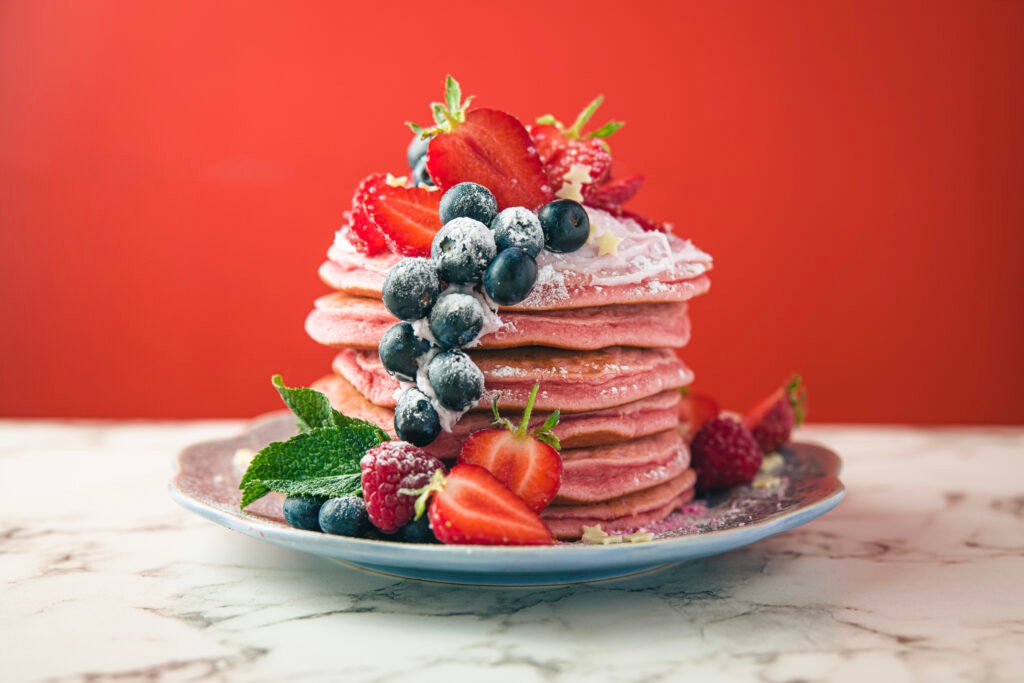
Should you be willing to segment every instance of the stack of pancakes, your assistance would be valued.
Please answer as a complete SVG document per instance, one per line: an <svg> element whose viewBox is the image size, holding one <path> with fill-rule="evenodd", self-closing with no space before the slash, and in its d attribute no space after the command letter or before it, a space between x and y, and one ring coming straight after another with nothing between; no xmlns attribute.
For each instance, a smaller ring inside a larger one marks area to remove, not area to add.
<svg viewBox="0 0 1024 683"><path fill-rule="evenodd" d="M558 539L579 539L583 525L598 525L611 534L659 521L692 498L695 478L679 419L680 389L692 380L692 374L676 353L690 338L686 300L707 291L711 258L688 242L667 234L646 232L633 221L616 219L601 211L588 208L592 224L612 231L623 240L617 254L602 253L593 241L572 254L539 254L540 277L531 296L516 306L500 309L502 328L486 333L469 353L484 374L487 397L425 450L446 461L454 461L466 436L491 424L490 397L500 391L499 404L504 415L512 418L523 408L534 382L541 385L534 409L538 425L550 410L560 409L562 417L554 431L563 445L564 473L559 495L541 515ZM335 291L318 299L306 322L307 333L319 343L340 349L333 363L334 373L314 383L342 413L374 422L394 434L393 415L399 383L384 370L376 350L380 337L397 322L380 301L385 272L402 258L392 253L370 257L357 253L340 233L319 273Z"/></svg>

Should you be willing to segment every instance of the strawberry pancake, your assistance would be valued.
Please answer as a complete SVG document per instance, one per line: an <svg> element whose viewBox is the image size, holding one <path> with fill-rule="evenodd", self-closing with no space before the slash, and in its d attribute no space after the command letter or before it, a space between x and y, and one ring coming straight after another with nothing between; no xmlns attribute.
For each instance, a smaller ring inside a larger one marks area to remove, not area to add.
<svg viewBox="0 0 1024 683"><path fill-rule="evenodd" d="M617 534L632 531L661 520L693 499L696 475L693 469L686 469L676 477L657 486L618 498L602 502L577 505L552 505L544 510L542 517L556 538L563 540L578 540L583 532L582 527L600 525L606 533Z"/></svg>
<svg viewBox="0 0 1024 683"><path fill-rule="evenodd" d="M313 386L327 397L293 396L313 427L321 419L344 430L355 418L362 435L395 439L366 453L360 483L345 472L323 472L294 488L306 495L335 496L339 486L361 487L370 521L378 530L410 542L542 544L581 538L584 526L601 525L606 533L621 533L659 522L694 497L696 469L710 467L695 449L693 467L686 429L716 417L717 408L680 394L694 376L677 354L690 340L689 300L708 291L712 257L670 228L624 207L643 185L643 176L615 177L608 138L624 125L616 120L586 131L601 98L595 99L569 126L546 114L528 124L499 109L470 106L455 79L447 78L443 100L432 104L430 126L413 125L405 174L373 173L360 182L318 273L332 291L316 300L305 330L317 342L337 350L331 373ZM792 421L775 408L757 415L766 442L778 439ZM336 506L358 522L359 501ZM523 411L517 424L503 414ZM427 509L427 516L416 520L413 509ZM295 499L296 511L310 502ZM313 428L303 438L320 438Z"/></svg>
<svg viewBox="0 0 1024 683"><path fill-rule="evenodd" d="M593 237L572 253L539 252L536 259L538 273L536 285L527 298L517 304L504 307L510 310L557 310L621 304L684 301L706 292L710 285L706 274L712 267L712 258L692 244L669 233L646 230L633 218L617 217L601 209L586 207ZM386 253L370 256L360 252L351 244L348 231L342 230L337 234L326 261L320 268L320 278L333 289L380 300L386 273L402 258L402 254ZM605 253L610 247L599 242L599 235L617 240L614 253Z"/></svg>
<svg viewBox="0 0 1024 683"><path fill-rule="evenodd" d="M563 448L582 449L586 447L613 444L654 434L672 429L677 425L681 397L678 391L668 390L650 397L605 410L565 414L552 431L560 440ZM344 414L374 423L394 435L394 410L371 403L343 378L337 375L328 375L315 382L313 388L325 394L334 408ZM443 460L455 459L462 443L470 434L490 426L493 418L489 412L469 412L448 432L442 432L435 441L424 447L427 452ZM565 451L569 453L582 453L582 451Z"/></svg>
<svg viewBox="0 0 1024 683"><path fill-rule="evenodd" d="M479 349L497 349L537 346L578 350L593 350L611 346L658 347L682 348L690 339L690 326L685 302L603 306L557 311L511 312L501 314L501 328L480 336ZM382 337L396 322L380 300L336 292L318 298L306 321L306 332L316 341L326 346L340 348L377 349Z"/></svg>
<svg viewBox="0 0 1024 683"><path fill-rule="evenodd" d="M574 352L534 347L524 349L474 352L471 358L481 372L488 391L500 393L502 407L524 408L532 386L539 382L542 388L535 407L540 410L558 410L569 413L603 410L653 396L663 391L683 387L692 380L692 373L670 349L632 349L615 347L592 352ZM371 402L379 406L394 407L401 383L387 372L376 353L345 348L335 357L334 370L352 385ZM477 409L489 410L490 400L482 395L474 403Z"/></svg>

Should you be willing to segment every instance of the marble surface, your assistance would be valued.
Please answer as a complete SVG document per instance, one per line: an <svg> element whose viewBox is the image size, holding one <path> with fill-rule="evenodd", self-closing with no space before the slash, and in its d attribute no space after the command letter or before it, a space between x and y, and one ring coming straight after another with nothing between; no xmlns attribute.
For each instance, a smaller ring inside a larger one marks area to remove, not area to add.
<svg viewBox="0 0 1024 683"><path fill-rule="evenodd" d="M0 679L7 681L394 681L579 682L742 681L1021 681L1024 673L1024 429L923 429L817 426L804 429L800 438L824 442L844 456L848 498L837 510L805 527L733 553L620 582L545 589L477 589L400 581L359 572L260 543L201 520L174 505L165 493L175 452L188 443L233 434L241 422L128 423L0 421Z"/></svg>

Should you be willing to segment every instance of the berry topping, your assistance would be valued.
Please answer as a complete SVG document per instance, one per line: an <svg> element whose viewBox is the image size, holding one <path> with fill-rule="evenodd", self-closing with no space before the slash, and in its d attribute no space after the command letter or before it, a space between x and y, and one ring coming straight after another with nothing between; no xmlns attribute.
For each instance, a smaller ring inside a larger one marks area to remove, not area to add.
<svg viewBox="0 0 1024 683"><path fill-rule="evenodd" d="M543 510L553 499L559 490L563 466L558 451L560 445L557 438L551 431L558 422L559 412L555 411L538 430L529 433L528 426L539 385L534 385L521 422L518 427L499 415L496 399L493 404L495 422L498 428L477 431L464 442L458 459L458 463L477 465L485 468L537 513Z"/></svg>
<svg viewBox="0 0 1024 683"><path fill-rule="evenodd" d="M538 268L535 259L519 247L509 247L500 252L487 269L483 280L485 290L490 299L498 304L507 306L516 304L527 298L538 277Z"/></svg>
<svg viewBox="0 0 1024 683"><path fill-rule="evenodd" d="M327 498L319 496L297 495L289 495L283 503L283 515L286 522L291 526L295 528L312 531L322 531L319 522L319 511Z"/></svg>
<svg viewBox="0 0 1024 683"><path fill-rule="evenodd" d="M387 275L382 290L383 302L390 312L401 320L412 321L425 317L431 309L440 294L441 287L435 266L428 258L406 258L392 266Z"/></svg>
<svg viewBox="0 0 1024 683"><path fill-rule="evenodd" d="M421 157L413 168L412 171L412 180L415 185L420 186L434 187L435 185L426 168L426 157Z"/></svg>
<svg viewBox="0 0 1024 683"><path fill-rule="evenodd" d="M505 209L498 214L489 225L494 232L495 243L499 252L510 247L519 247L535 258L544 246L544 233L537 215L523 207L511 207Z"/></svg>
<svg viewBox="0 0 1024 683"><path fill-rule="evenodd" d="M437 343L442 349L463 348L479 337L484 321L484 313L482 305L476 297L464 293L451 291L438 298L429 315L429 328Z"/></svg>
<svg viewBox="0 0 1024 683"><path fill-rule="evenodd" d="M450 221L461 217L470 218L485 224L490 224L497 213L497 202L494 196L486 187L474 182L462 182L448 189L442 197L439 207L439 213L442 223L446 224Z"/></svg>
<svg viewBox="0 0 1024 683"><path fill-rule="evenodd" d="M437 539L430 527L429 516L424 515L410 522L401 528L397 535L400 541L408 543L437 543Z"/></svg>
<svg viewBox="0 0 1024 683"><path fill-rule="evenodd" d="M429 138L424 139L421 135L414 135L407 148L407 161L410 168L414 169L419 161L425 157L429 146L430 140Z"/></svg>
<svg viewBox="0 0 1024 683"><path fill-rule="evenodd" d="M414 382L421 357L430 350L430 343L416 335L411 324L407 322L402 322L393 326L382 336L378 349L381 362L389 374L402 381Z"/></svg>
<svg viewBox="0 0 1024 683"><path fill-rule="evenodd" d="M484 387L484 378L482 373L473 361L462 351L455 350L438 353L429 363L427 372L429 381L439 403L449 410L462 411L477 403L483 395Z"/></svg>
<svg viewBox="0 0 1024 683"><path fill-rule="evenodd" d="M709 396L702 394L685 392L679 408L681 423L686 429L686 433L691 440L705 423L719 416L720 409L716 401Z"/></svg>
<svg viewBox="0 0 1024 683"><path fill-rule="evenodd" d="M544 206L540 211L538 215L544 233L546 249L554 252L563 253L576 251L586 243L590 233L590 224L588 215L582 205L570 199L557 199Z"/></svg>
<svg viewBox="0 0 1024 683"><path fill-rule="evenodd" d="M355 248L362 253L372 256L387 251L388 245L384 235L367 214L364 204L366 198L385 182L385 174L372 174L362 180L353 197L352 208L347 214L347 222L341 229Z"/></svg>
<svg viewBox="0 0 1024 683"><path fill-rule="evenodd" d="M572 172L573 166L583 166L589 169L589 178L583 186L583 196L589 200L592 191L608 180L611 172L612 159L606 139L623 126L623 122L611 121L596 130L585 134L584 128L603 101L603 96L598 96L581 112L571 126L566 127L550 114L537 119L537 124L530 130L553 188L558 191L566 180L566 176Z"/></svg>
<svg viewBox="0 0 1024 683"><path fill-rule="evenodd" d="M418 446L425 446L433 442L441 432L441 427L439 415L427 396L417 388L409 388L403 392L397 402L394 415L394 426L398 438Z"/></svg>
<svg viewBox="0 0 1024 683"><path fill-rule="evenodd" d="M718 417L706 423L697 433L691 445L692 465L697 474L697 486L702 490L715 490L751 482L755 476L761 464L763 456L762 451L748 429L741 422L725 417Z"/></svg>
<svg viewBox="0 0 1024 683"><path fill-rule="evenodd" d="M367 195L363 202L367 214L383 235L393 252L409 256L428 256L432 239L441 226L438 211L440 199L438 192L419 187L396 186L384 182L373 186L373 191Z"/></svg>
<svg viewBox="0 0 1024 683"><path fill-rule="evenodd" d="M466 181L476 182L491 189L497 201L498 208L513 206L537 207L552 199L552 188L529 133L520 121L510 114L492 109L478 109L467 111L472 98L462 101L460 85L450 76L446 80L445 102L434 105L435 128L426 129L410 124L414 132L421 135L433 135L427 154L427 170L440 188L447 189Z"/></svg>
<svg viewBox="0 0 1024 683"><path fill-rule="evenodd" d="M366 505L363 499L355 496L328 499L319 510L319 523L322 530L329 534L356 537L363 537L370 529L370 522Z"/></svg>
<svg viewBox="0 0 1024 683"><path fill-rule="evenodd" d="M781 387L764 399L744 416L744 423L751 432L764 453L771 453L790 442L793 428L803 423L806 411L806 391L799 376L794 376L785 387Z"/></svg>
<svg viewBox="0 0 1024 683"><path fill-rule="evenodd" d="M429 498L429 519L437 539L446 544L519 545L548 545L554 542L553 536L536 512L528 506L484 468L469 464L461 464L454 467L449 474L435 473L429 485L422 490L416 503L417 515L421 515Z"/></svg>
<svg viewBox="0 0 1024 683"><path fill-rule="evenodd" d="M362 487L366 510L373 525L385 533L393 533L413 519L416 496L400 493L401 489L416 489L426 486L435 472L443 472L444 468L440 461L409 443L398 441L389 441L369 449L360 461Z"/></svg>
<svg viewBox="0 0 1024 683"><path fill-rule="evenodd" d="M621 179L613 179L601 185L591 189L587 195L588 204L601 208L610 209L620 206L625 203L637 193L643 184L644 178L640 174Z"/></svg>
<svg viewBox="0 0 1024 683"><path fill-rule="evenodd" d="M473 284L479 281L496 252L494 233L483 223L469 217L459 217L447 222L434 238L431 249L431 256L436 263L439 275L445 282L457 284Z"/></svg>

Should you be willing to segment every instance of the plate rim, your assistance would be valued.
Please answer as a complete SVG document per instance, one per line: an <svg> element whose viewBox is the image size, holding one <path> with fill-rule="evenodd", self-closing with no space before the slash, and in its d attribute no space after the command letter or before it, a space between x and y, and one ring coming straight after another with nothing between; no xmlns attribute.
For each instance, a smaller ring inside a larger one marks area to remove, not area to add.
<svg viewBox="0 0 1024 683"><path fill-rule="evenodd" d="M582 557L601 561L599 567L633 567L704 557L735 549L802 525L834 509L845 497L846 489L839 477L843 462L838 454L820 443L802 442L797 444L822 450L831 460L829 470L820 478L829 485L826 494L811 503L789 510L777 512L746 525L631 544L611 544L559 543L553 546L512 546L412 544L336 536L293 528L281 523L242 511L233 512L188 494L178 484L186 475L182 460L196 449L217 448L242 448L249 437L259 429L290 414L286 411L274 411L249 420L235 436L198 442L185 447L175 456L175 472L168 485L170 497L187 510L231 530L287 548L356 564L363 562L429 570L437 568L451 572L517 573L537 570L539 557L551 560L550 572L571 571L571 562ZM524 560L526 565L464 567L440 566L445 562L474 562Z"/></svg>

